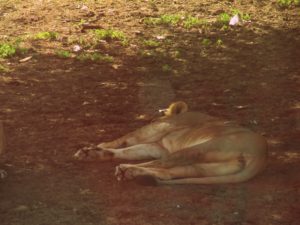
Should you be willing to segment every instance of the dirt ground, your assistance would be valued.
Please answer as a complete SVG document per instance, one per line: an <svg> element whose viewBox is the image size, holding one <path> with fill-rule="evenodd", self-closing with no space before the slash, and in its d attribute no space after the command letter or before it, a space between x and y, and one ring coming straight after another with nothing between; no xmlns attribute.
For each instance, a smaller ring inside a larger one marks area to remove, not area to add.
<svg viewBox="0 0 300 225"><path fill-rule="evenodd" d="M0 43L19 37L23 37L43 31L57 32L60 37L54 40L39 40L27 39L22 43L29 51L0 61L7 70L0 72L0 120L4 121L7 145L5 154L1 155L1 167L8 172L8 177L0 182L0 225L97 225L151 225L278 225L298 225L300 220L300 148L300 102L299 98L300 70L300 7L279 8L275 1L260 1L252 0L238 1L180 0L108 1L50 0L28 1L9 0L0 2ZM185 100L191 109L234 120L264 135L269 143L269 164L264 172L249 182L232 185L196 185L150 186L134 182L118 182L114 176L114 168L119 162L94 163L73 162L72 155L81 147L110 140L148 123L156 109L167 106L173 100ZM113 40L100 42L96 50L114 57L113 62L78 60L75 56L63 58L54 53L58 49L73 51L74 45L82 46L89 32L94 28L113 29L121 31L126 35L128 43L123 44ZM219 14L230 11L234 8L251 15L250 20L233 27L210 26L187 29L179 25L146 25L144 19L174 14L189 15L206 19L215 25ZM159 42L160 46L145 46L143 41L150 39ZM19 61L29 56L33 57L23 62Z"/></svg>

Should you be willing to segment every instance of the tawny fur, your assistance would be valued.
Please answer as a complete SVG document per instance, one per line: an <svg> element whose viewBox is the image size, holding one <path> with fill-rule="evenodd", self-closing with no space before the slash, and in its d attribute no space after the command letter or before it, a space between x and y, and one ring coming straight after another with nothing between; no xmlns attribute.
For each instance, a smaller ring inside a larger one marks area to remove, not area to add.
<svg viewBox="0 0 300 225"><path fill-rule="evenodd" d="M117 166L115 174L118 180L127 180L142 176L150 176L156 179L158 183L171 184L188 184L192 183L199 184L232 183L236 183L249 180L257 174L265 167L267 158L267 145L265 139L260 135L240 126L233 122L228 121L197 112L188 112L186 103L182 102L175 102L170 105L168 109L164 110L165 115L154 122L113 141L102 143L93 148L85 148L78 151L74 156L78 159L96 159L104 161L116 159L137 160L153 160L145 163L135 164L121 164Z"/></svg>

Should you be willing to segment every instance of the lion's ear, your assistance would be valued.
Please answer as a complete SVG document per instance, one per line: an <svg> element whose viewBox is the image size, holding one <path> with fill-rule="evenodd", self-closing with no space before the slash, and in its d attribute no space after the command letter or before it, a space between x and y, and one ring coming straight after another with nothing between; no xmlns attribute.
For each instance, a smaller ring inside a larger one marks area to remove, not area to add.
<svg viewBox="0 0 300 225"><path fill-rule="evenodd" d="M171 104L170 105L166 111L165 110L165 115L168 116L177 115L188 111L188 107L186 103L182 101L177 101L179 102L175 102Z"/></svg>

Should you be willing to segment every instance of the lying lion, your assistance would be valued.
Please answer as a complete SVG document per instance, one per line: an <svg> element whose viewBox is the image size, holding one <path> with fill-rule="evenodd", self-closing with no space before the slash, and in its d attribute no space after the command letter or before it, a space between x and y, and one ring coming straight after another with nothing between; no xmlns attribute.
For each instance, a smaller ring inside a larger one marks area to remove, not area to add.
<svg viewBox="0 0 300 225"><path fill-rule="evenodd" d="M142 176L149 176L155 179L158 183L169 184L202 184L235 183L246 181L250 179L260 172L266 166L267 154L267 147L266 140L260 135L240 126L235 123L217 118L197 112L187 112L187 105L183 102L176 102L170 105L168 109L163 110L164 116L153 122L141 128L115 140L110 142L101 143L96 147L86 147L78 151L74 156L79 160L94 159L98 159L104 161L114 159L139 160L156 159L145 163L135 164L121 164L116 167L115 174L118 180L127 180Z"/></svg>

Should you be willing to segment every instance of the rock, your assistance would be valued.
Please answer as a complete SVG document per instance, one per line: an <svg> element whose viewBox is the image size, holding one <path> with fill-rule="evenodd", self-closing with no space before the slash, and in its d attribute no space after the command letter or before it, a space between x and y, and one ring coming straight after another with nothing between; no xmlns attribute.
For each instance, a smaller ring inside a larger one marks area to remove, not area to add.
<svg viewBox="0 0 300 225"><path fill-rule="evenodd" d="M15 208L14 209L15 212L21 212L28 211L30 209L29 206L25 205L20 205Z"/></svg>

